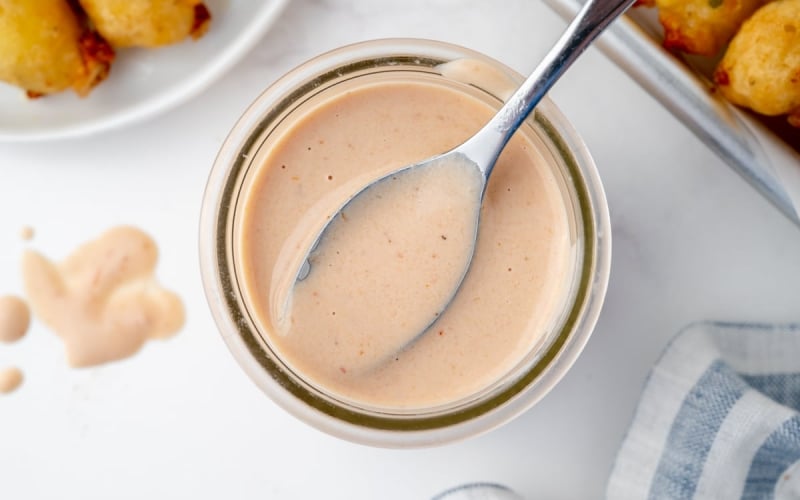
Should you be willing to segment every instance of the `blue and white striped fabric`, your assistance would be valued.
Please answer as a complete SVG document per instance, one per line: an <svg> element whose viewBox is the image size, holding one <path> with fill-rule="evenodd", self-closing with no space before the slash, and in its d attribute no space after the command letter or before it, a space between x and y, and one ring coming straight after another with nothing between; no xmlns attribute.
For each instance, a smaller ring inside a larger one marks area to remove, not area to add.
<svg viewBox="0 0 800 500"><path fill-rule="evenodd" d="M608 500L713 499L800 499L800 325L780 326L719 323L702 323L691 326L677 336L651 372L629 431L620 449L607 489Z"/></svg>

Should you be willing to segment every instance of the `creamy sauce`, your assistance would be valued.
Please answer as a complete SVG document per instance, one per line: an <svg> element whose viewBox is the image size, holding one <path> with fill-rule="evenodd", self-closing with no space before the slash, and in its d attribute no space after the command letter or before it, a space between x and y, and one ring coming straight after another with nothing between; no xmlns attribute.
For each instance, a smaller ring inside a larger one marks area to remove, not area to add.
<svg viewBox="0 0 800 500"><path fill-rule="evenodd" d="M19 297L9 295L0 297L0 342L7 343L15 342L23 337L27 331L30 323L30 312L27 303Z"/></svg>
<svg viewBox="0 0 800 500"><path fill-rule="evenodd" d="M0 394L7 394L17 389L21 384L23 380L23 372L15 367L6 368L0 369Z"/></svg>
<svg viewBox="0 0 800 500"><path fill-rule="evenodd" d="M110 229L99 238L80 247L61 263L55 264L39 253L29 250L24 255L22 268L26 291L34 313L64 341L68 362L73 366L89 366L125 358L137 352L146 340L169 337L180 329L184 321L183 305L177 295L159 286L154 276L158 248L150 237L138 229L123 226Z"/></svg>
<svg viewBox="0 0 800 500"><path fill-rule="evenodd" d="M452 289L443 285L429 292L424 285L451 282L470 240L462 216L454 214L465 207L464 173L436 174L443 176L423 184L433 190L411 199L400 189L386 199L385 206L357 214L375 225L368 230L349 232L344 221L339 239L321 244L309 277L298 285L291 300L289 325L285 325L283 295L275 293L275 282L285 283L285 263L303 261L302 233L313 243L320 222L315 206L354 182L378 178L393 170L449 150L477 131L493 114L491 107L471 96L432 84L417 82L384 82L346 91L295 121L261 159L261 166L246 186L243 212L237 222L237 271L245 291L245 301L265 338L287 365L314 385L338 397L362 404L390 408L418 408L453 402L485 389L525 359L547 336L560 315L573 274L574 254L566 204L559 182L533 142L517 133L501 156L486 191L476 249L469 272L453 301L420 338L400 351L406 339L415 337L420 326L430 322L430 312ZM387 214L405 210L420 212L400 223ZM455 193L452 200L438 200L446 189ZM404 247L394 246L400 234ZM372 292L359 293L367 284ZM372 283L372 272L381 274Z"/></svg>

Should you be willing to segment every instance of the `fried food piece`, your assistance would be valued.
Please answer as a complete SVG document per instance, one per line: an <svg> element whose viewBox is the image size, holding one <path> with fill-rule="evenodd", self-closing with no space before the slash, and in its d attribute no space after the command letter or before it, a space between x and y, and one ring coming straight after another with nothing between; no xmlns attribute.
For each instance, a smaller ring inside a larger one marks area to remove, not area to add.
<svg viewBox="0 0 800 500"><path fill-rule="evenodd" d="M787 114L790 124L800 128L800 0L778 0L763 7L744 23L727 50L714 73L714 80L722 94L733 103L749 108L759 113L770 116Z"/></svg>
<svg viewBox="0 0 800 500"><path fill-rule="evenodd" d="M86 95L93 87L107 76L114 57L114 51L108 44L89 30L80 20L65 0L0 0L0 80L22 87L32 97L59 92L70 88L80 95Z"/></svg>
<svg viewBox="0 0 800 500"><path fill-rule="evenodd" d="M201 0L79 0L80 4L94 24L98 32L115 47L137 46L142 47L156 47L176 43L190 36L196 39L203 35L207 29L211 18L210 13Z"/></svg>
<svg viewBox="0 0 800 500"><path fill-rule="evenodd" d="M757 9L770 0L655 0L659 11L659 19L665 31L663 46L671 50L679 50L686 53L708 56L715 56L734 35L744 20L751 16Z"/></svg>

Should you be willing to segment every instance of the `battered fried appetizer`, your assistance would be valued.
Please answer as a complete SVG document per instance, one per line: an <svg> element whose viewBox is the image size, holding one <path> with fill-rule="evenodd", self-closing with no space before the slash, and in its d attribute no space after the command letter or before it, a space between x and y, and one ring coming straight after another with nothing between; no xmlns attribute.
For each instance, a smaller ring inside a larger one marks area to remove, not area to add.
<svg viewBox="0 0 800 500"><path fill-rule="evenodd" d="M787 114L789 123L800 128L800 0L778 0L759 9L750 19L746 21L732 41L714 74L714 80L722 94L730 101L765 115L772 116Z"/></svg>
<svg viewBox="0 0 800 500"><path fill-rule="evenodd" d="M80 4L94 24L98 32L115 47L156 47L176 43L190 36L196 39L203 35L208 27L211 17L209 12L201 0L79 0Z"/></svg>
<svg viewBox="0 0 800 500"><path fill-rule="evenodd" d="M686 53L708 56L714 56L729 42L743 22L768 0L654 0L659 10L659 19L665 31L664 47L671 50L678 50Z"/></svg>
<svg viewBox="0 0 800 500"><path fill-rule="evenodd" d="M72 89L82 97L106 77L114 57L114 51L108 44L89 30L65 0L0 0L0 80L24 88L30 97L34 97Z"/></svg>

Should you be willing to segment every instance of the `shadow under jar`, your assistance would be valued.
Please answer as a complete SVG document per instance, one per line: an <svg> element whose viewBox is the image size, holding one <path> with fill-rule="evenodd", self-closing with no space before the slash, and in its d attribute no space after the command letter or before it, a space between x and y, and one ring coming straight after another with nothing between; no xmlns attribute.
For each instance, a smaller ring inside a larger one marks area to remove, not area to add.
<svg viewBox="0 0 800 500"><path fill-rule="evenodd" d="M201 213L200 254L204 289L217 325L234 356L258 386L290 413L332 435L373 446L410 447L437 445L479 434L506 422L540 400L568 370L584 346L596 322L607 287L610 258L610 237L607 205L597 171L586 147L556 107L545 98L505 149L487 186L473 263L451 304L416 342L396 352L383 344L380 333L369 329L370 314L392 314L401 322L416 311L396 303L382 304L380 295L344 300L335 281L294 300L287 321L277 319L275 284L286 252L305 252L290 241L316 203L357 179L378 178L396 168L441 153L465 140L490 118L523 78L490 58L464 48L432 41L397 39L360 43L324 54L291 71L266 90L240 118L223 145L208 180Z"/></svg>

